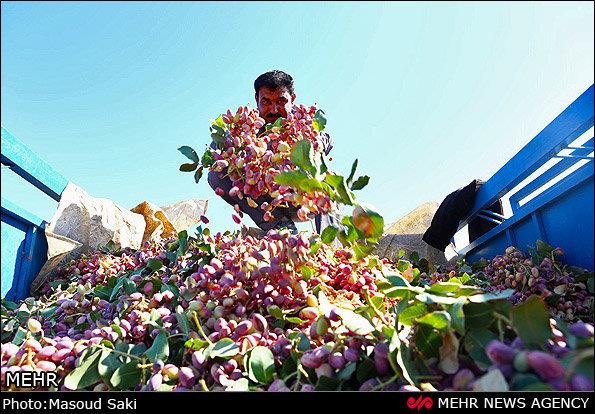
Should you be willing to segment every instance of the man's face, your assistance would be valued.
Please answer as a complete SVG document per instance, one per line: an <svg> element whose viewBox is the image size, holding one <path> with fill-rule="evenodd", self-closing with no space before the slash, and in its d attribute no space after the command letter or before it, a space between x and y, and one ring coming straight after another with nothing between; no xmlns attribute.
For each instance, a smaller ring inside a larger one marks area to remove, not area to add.
<svg viewBox="0 0 595 414"><path fill-rule="evenodd" d="M290 112L295 100L295 95L291 95L286 88L270 89L266 87L261 87L256 96L257 105L261 117L262 117L269 123L273 123L280 117L287 118L289 112Z"/></svg>

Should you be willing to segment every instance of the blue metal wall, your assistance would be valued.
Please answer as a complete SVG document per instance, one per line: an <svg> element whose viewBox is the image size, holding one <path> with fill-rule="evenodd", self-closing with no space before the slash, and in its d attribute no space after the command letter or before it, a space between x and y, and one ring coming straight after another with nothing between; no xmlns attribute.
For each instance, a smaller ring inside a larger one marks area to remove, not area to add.
<svg viewBox="0 0 595 414"><path fill-rule="evenodd" d="M46 222L3 197L1 201L1 274L0 282L2 297L13 301L23 299L30 295L30 285L47 259L47 243L44 232ZM13 135L2 127L1 142L1 163L20 176L32 185L40 190L39 197L48 196L58 201L68 181Z"/></svg>
<svg viewBox="0 0 595 414"><path fill-rule="evenodd" d="M594 172L593 153L594 89L592 85L484 184L478 193L472 211L462 223L461 228L472 219L486 213L485 209L506 194L515 191L510 198L512 217L498 219L499 225L469 245L458 250L472 262L483 258L490 259L504 251L509 246L514 246L526 252L530 246L535 246L536 240L541 240L553 246L562 248L565 252L565 262L591 270L594 266ZM551 160L557 160L556 164L518 190L512 190ZM553 178L560 178L571 166L577 169L540 193ZM579 146L571 145L578 138L585 143ZM520 200L538 194L521 206Z"/></svg>

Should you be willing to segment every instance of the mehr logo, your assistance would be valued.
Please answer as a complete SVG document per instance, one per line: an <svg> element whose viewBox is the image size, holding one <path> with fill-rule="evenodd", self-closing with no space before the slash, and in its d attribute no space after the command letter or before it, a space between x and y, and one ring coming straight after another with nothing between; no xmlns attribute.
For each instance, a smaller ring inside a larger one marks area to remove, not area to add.
<svg viewBox="0 0 595 414"><path fill-rule="evenodd" d="M413 396L408 398L406 403L408 408L412 410L417 409L417 411L424 409L431 409L433 406L433 399L430 397L421 395L417 398L413 397Z"/></svg>
<svg viewBox="0 0 595 414"><path fill-rule="evenodd" d="M58 387L57 380L57 375L55 372L33 371L18 371L14 372L8 371L5 376L6 386L14 385L18 388L30 388L41 387L45 388L54 387Z"/></svg>

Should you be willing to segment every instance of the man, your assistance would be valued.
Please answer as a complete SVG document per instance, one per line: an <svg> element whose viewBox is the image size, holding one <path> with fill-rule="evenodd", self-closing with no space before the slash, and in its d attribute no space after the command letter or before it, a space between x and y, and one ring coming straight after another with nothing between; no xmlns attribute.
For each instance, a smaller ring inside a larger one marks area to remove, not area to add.
<svg viewBox="0 0 595 414"><path fill-rule="evenodd" d="M268 123L273 123L280 117L286 118L293 108L296 98L293 79L289 74L278 70L274 70L261 75L254 81L255 98L260 115ZM224 191L222 198L228 203L233 206L237 204L242 212L248 215L261 230L267 231L271 229L289 228L293 233L298 232L294 223L297 219L297 208L293 207L285 208L277 208L272 211L273 220L266 222L263 217L265 212L258 207L250 207L245 199L229 196L229 191L232 187L232 180L220 173L211 171L208 175L208 183L213 189L220 188ZM329 153L332 148L332 142L328 134L321 133L325 155ZM321 233L322 222L328 223L331 218L316 216L315 220L317 232ZM270 196L264 195L255 200L258 205L273 200ZM215 143L211 143L211 147L216 148Z"/></svg>

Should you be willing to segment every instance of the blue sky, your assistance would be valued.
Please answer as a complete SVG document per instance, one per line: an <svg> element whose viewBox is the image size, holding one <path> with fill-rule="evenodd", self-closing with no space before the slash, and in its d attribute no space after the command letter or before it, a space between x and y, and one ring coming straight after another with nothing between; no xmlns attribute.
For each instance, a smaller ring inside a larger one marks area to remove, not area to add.
<svg viewBox="0 0 595 414"><path fill-rule="evenodd" d="M332 169L347 173L353 159L358 158L361 172L372 176L369 186L358 193L358 199L377 206L389 223L426 201L437 201L475 178L487 179L572 101L594 82L593 3L317 3L218 3L2 2L1 76L2 124L66 177L96 197L109 198L129 209L145 199L161 206L190 198L208 198L211 228L218 230L237 227L231 219L232 208L217 198L205 180L196 186L190 174L177 171L184 158L176 149L185 144L200 150L209 142L209 120L228 109L249 103L254 106L252 81L263 72L277 67L293 75L299 103L317 103L328 115L327 129L335 140ZM3 167L2 172L2 195L49 221L57 204L46 197L41 199Z"/></svg>

